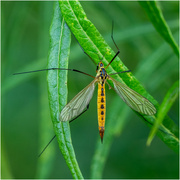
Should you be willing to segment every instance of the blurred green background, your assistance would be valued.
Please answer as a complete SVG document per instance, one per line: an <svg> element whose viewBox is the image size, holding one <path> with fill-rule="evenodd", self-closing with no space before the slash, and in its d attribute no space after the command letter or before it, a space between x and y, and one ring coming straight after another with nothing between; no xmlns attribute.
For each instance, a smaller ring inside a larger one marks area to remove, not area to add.
<svg viewBox="0 0 180 180"><path fill-rule="evenodd" d="M12 73L41 69L46 68L49 44L49 29L53 13L53 2L1 2L1 83L1 131L1 178L21 178L25 179L30 178L72 178L69 170L55 140L51 144L39 159L38 155L41 151L54 135L49 112L46 79L46 72L28 74L13 76ZM168 90L178 78L178 59L171 48L156 31L149 21L144 11L137 2L107 2L81 2L87 16L94 24L111 47L116 51L110 36L111 35L112 19L114 22L114 38L121 52L119 56L124 63L135 75L151 95L161 103L165 95ZM128 109L127 114L121 135L117 136L113 141L104 169L103 178L143 178L170 179L179 177L179 168L178 155L166 146L157 136L153 141L150 147L146 147L146 141L150 130L137 115ZM77 159L84 178L90 178L90 174L91 164L96 146L97 140L100 144L100 138L98 132L97 119L96 92L90 104L90 108L86 113L71 124L71 131L72 139ZM95 66L82 51L72 35L72 40L69 67L80 70L95 75ZM179 24L179 1L171 2L159 2L165 18L172 31L174 37L178 42ZM69 94L69 100L93 80L92 79L79 73L69 72L68 84ZM179 109L178 99L168 114L178 126ZM107 90L107 116L112 102L119 97L111 90ZM106 133L104 138L109 137ZM111 118L105 121L111 121ZM121 108L119 112L121 116Z"/></svg>

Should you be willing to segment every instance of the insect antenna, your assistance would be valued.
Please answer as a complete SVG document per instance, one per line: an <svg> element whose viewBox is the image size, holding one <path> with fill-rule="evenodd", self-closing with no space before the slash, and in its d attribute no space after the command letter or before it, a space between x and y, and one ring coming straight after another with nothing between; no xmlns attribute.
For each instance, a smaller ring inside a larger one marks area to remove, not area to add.
<svg viewBox="0 0 180 180"><path fill-rule="evenodd" d="M115 42L113 35L114 22L112 20L112 29L111 36L112 40L118 51L109 63L105 68L105 69L110 65L120 52L120 51L116 43Z"/></svg>
<svg viewBox="0 0 180 180"><path fill-rule="evenodd" d="M85 75L89 76L93 78L95 78L95 77L91 75L81 71L75 69L71 69L59 68L51 68L47 69L44 69L31 71L16 73L12 74L15 75L17 75L29 73L38 72L42 71L55 70L67 70L76 72L81 73Z"/></svg>

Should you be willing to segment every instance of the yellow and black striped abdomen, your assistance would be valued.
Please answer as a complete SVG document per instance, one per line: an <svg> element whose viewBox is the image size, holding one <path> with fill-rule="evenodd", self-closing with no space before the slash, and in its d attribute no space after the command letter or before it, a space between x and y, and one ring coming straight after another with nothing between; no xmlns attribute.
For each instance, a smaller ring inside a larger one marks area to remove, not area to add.
<svg viewBox="0 0 180 180"><path fill-rule="evenodd" d="M98 96L97 100L98 114L98 118L99 132L101 137L101 141L103 141L104 132L105 126L105 121L106 105L105 89L105 83L101 84L102 83L98 83Z"/></svg>

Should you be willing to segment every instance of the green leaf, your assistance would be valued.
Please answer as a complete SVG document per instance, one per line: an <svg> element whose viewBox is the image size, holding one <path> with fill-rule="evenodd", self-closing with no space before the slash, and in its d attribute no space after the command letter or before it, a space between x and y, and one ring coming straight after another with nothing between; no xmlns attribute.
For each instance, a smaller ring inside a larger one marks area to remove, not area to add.
<svg viewBox="0 0 180 180"><path fill-rule="evenodd" d="M169 44L172 48L176 55L179 57L179 48L175 40L174 39L170 29L163 16L163 14L161 10L156 1L139 1L140 5L143 7L147 14L150 20L156 29L160 34Z"/></svg>
<svg viewBox="0 0 180 180"><path fill-rule="evenodd" d="M1 172L2 172L1 174L1 178L4 179L11 179L15 178L13 176L12 170L10 166L9 160L6 149L5 150L4 142L1 142L1 145L3 145L1 149L1 162L3 165L1 168Z"/></svg>
<svg viewBox="0 0 180 180"><path fill-rule="evenodd" d="M67 71L48 71L47 79L48 83L49 105L50 105L51 117L53 124L54 129L59 145L59 147L72 174L73 178L78 179L82 179L83 177L79 168L75 155L72 144L70 132L69 123L64 121L63 123L59 121L59 115L62 109L67 103ZM61 15L59 6L58 1L55 6L54 14L50 30L50 49L48 61L48 68L56 67L57 68L68 68L68 60L70 49L71 34L68 27L65 22L64 18Z"/></svg>
<svg viewBox="0 0 180 180"><path fill-rule="evenodd" d="M62 14L66 21L69 27L83 49L97 64L100 61L99 57L105 56L102 60L105 66L111 61L115 54L105 41L93 24L88 20L79 2L75 1L59 1ZM178 152L179 143L178 136L178 128L174 122L170 118L166 117L164 121L164 125L160 128L164 131L163 133L159 131L157 134L161 139L163 141L172 149L176 152ZM115 79L125 83L132 89L145 97L153 103L158 110L159 105L157 101L149 94L135 77L130 73L123 73L118 75L114 76ZM110 66L106 69L109 74L117 72L124 71L128 69L118 57L117 57ZM156 119L156 115L153 116L141 115L137 113L140 117L142 117L147 125L154 124ZM168 132L168 134L164 133L164 132Z"/></svg>
<svg viewBox="0 0 180 180"><path fill-rule="evenodd" d="M147 141L147 142L148 147L151 143L158 129L163 121L163 120L167 114L174 102L177 98L179 93L179 81L178 81L173 84L173 85L168 91L162 103L159 108L158 115L157 113L157 118L152 128Z"/></svg>

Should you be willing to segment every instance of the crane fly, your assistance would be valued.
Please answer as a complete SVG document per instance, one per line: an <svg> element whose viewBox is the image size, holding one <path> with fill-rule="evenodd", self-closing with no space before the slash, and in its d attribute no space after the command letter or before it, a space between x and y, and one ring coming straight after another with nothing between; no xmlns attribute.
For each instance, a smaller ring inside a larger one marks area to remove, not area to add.
<svg viewBox="0 0 180 180"><path fill-rule="evenodd" d="M107 80L111 80L113 82L114 88L116 92L122 99L126 104L134 110L140 113L148 115L152 115L156 113L156 109L152 103L144 97L128 87L127 85L123 84L109 76L116 74L116 73L111 74L107 75L106 69L108 66L105 68L103 63L101 62L100 62L97 67L97 72L96 76L93 81L75 96L62 110L59 117L60 117L60 121L65 122L63 121L68 121L72 120L82 114L86 107L88 107L94 93L95 87L98 84L97 108L98 110L98 118L99 132L101 139L102 142L104 134L105 126L106 104L105 84L107 83ZM123 71L119 73L130 72L128 71Z"/></svg>
<svg viewBox="0 0 180 180"><path fill-rule="evenodd" d="M101 138L101 142L103 139L105 128L106 103L105 85L106 83L110 86L107 82L107 80L111 80L113 82L114 88L116 92L127 105L134 110L140 113L147 115L152 115L156 113L156 109L152 103L147 99L130 88L126 85L118 81L111 77L111 75L122 73L130 72L130 70L115 73L109 74L107 74L106 69L112 62L114 60L118 53L116 53L116 54L110 62L105 68L104 65L101 60L98 64L96 72L97 73L95 77L81 71L73 69L53 68L48 69L44 69L33 71L19 73L15 73L14 75L35 72L39 71L52 70L68 70L73 71L87 75L95 79L87 86L82 90L66 105L65 106L60 113L59 118L62 122L68 121L72 122L74 120L82 114L88 109L90 101L91 100L94 93L95 87L98 83L97 109L98 109L98 119L99 133ZM55 135L53 138L54 139Z"/></svg>
<svg viewBox="0 0 180 180"><path fill-rule="evenodd" d="M110 86L107 81L108 80L112 81L114 86L114 88L113 88L116 92L127 105L134 110L140 113L147 115L152 115L156 113L156 109L152 103L144 97L139 94L135 91L131 89L126 85L112 78L111 75L122 73L130 72L130 70L115 73L109 74L107 74L106 69L114 60L116 57L120 52L120 51L113 38L113 25L112 27L112 32L111 37L118 51L106 67L104 67L104 65L102 61L98 62L96 73L97 73L95 77L88 74L84 72L74 69L54 68L44 69L32 71L17 73L14 74L14 75L34 72L50 70L66 70L73 71L87 75L95 79L87 86L76 95L62 110L59 115L59 118L61 122L65 122L67 121L71 122L81 115L82 114L89 108L89 104L91 100L94 93L95 87L98 83L97 109L98 109L98 120L99 132L101 139L102 143L105 129L105 124L106 106L106 102L105 85L106 83ZM82 49L85 54L95 63L95 61ZM41 155L49 144L48 142L48 144L41 153L40 155ZM50 142L56 137L54 136Z"/></svg>

